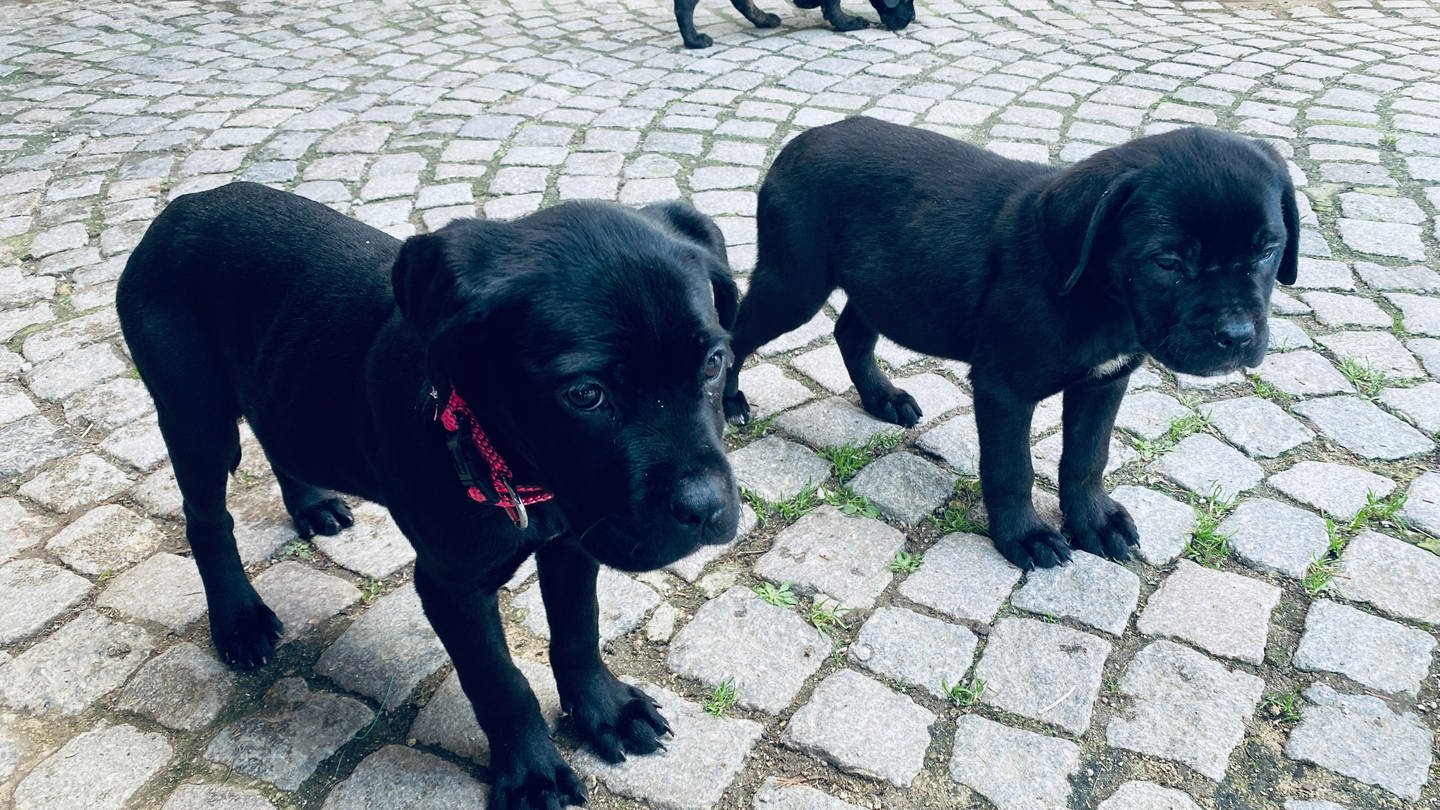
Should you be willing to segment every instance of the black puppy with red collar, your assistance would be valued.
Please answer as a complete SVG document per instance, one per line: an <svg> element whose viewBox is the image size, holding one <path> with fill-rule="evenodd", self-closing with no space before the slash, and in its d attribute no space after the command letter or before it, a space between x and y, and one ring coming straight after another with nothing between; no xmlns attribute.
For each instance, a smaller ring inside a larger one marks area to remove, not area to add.
<svg viewBox="0 0 1440 810"><path fill-rule="evenodd" d="M793 0L796 6L803 9L821 8L822 14L836 31L849 31L867 28L870 24L866 19L846 13L838 0ZM710 47L713 43L712 37L697 31L692 18L699 0L674 0L676 19L685 48L698 49ZM882 23L888 30L899 31L915 19L914 0L870 0ZM758 8L752 0L731 0L732 5L757 28L773 28L779 26L781 18Z"/></svg>
<svg viewBox="0 0 1440 810"><path fill-rule="evenodd" d="M118 284L117 305L125 340L152 396L183 499L187 534L205 588L214 643L227 663L249 669L271 661L281 625L245 577L225 502L226 476L239 462L237 419L246 418L273 466L287 508L303 535L338 533L351 517L337 490L384 504L416 550L415 584L427 616L450 656L492 747L492 808L549 808L585 802L584 787L553 745L532 691L508 655L495 592L534 553L552 636L551 661L560 696L582 740L608 761L655 751L669 728L651 698L615 678L599 658L596 577L600 563L627 570L651 570L736 534L739 494L723 451L721 399L737 296L718 227L687 205L669 202L636 211L607 203L566 203L509 223L463 219L403 243L305 198L246 182L176 198L158 217L135 250Z"/></svg>

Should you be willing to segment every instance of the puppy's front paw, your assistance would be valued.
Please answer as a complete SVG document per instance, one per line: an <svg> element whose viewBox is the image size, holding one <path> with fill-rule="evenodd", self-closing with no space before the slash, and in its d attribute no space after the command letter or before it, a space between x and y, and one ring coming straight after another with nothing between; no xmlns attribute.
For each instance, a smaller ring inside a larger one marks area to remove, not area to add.
<svg viewBox="0 0 1440 810"><path fill-rule="evenodd" d="M732 425L739 427L748 423L750 419L750 407L744 393L737 390L735 393L724 397L722 403L723 410L726 420Z"/></svg>
<svg viewBox="0 0 1440 810"><path fill-rule="evenodd" d="M308 539L316 535L333 536L353 524L353 515L348 507L339 496L333 496L308 504L291 516L300 538Z"/></svg>
<svg viewBox="0 0 1440 810"><path fill-rule="evenodd" d="M610 763L617 763L626 759L627 754L649 754L664 747L659 738L671 733L671 728L659 711L659 704L639 689L622 682L606 671L593 677L568 707L576 732L598 756Z"/></svg>
<svg viewBox="0 0 1440 810"><path fill-rule="evenodd" d="M559 754L547 736L533 745L521 745L518 750L492 751L491 766L494 779L488 804L489 810L548 810L585 804L588 796L581 780Z"/></svg>
<svg viewBox="0 0 1440 810"><path fill-rule="evenodd" d="M781 19L778 15L771 13L766 13L757 21L753 24L759 28L772 28L777 27L781 24Z"/></svg>
<svg viewBox="0 0 1440 810"><path fill-rule="evenodd" d="M915 426L923 414L916 400L909 394L897 388L878 401L874 408L866 408L877 418L908 428Z"/></svg>
<svg viewBox="0 0 1440 810"><path fill-rule="evenodd" d="M1072 555L1069 545L1064 537L1058 532L1048 527L1041 527L1027 532L1015 538L1004 538L996 537L994 541L996 549L1013 564L1027 571L1036 568L1048 568L1063 564L1069 561Z"/></svg>
<svg viewBox="0 0 1440 810"><path fill-rule="evenodd" d="M838 31L850 31L868 28L871 24L866 20L860 16L838 16L830 21L833 28Z"/></svg>
<svg viewBox="0 0 1440 810"><path fill-rule="evenodd" d="M697 33L692 37L686 38L682 37L684 46L690 49L702 49L711 47L713 44L713 40L709 35L702 33Z"/></svg>
<svg viewBox="0 0 1440 810"><path fill-rule="evenodd" d="M276 615L256 594L250 598L241 600L236 604L219 608L211 605L210 620L212 639L223 661L232 666L242 669L256 669L273 660L277 641L282 633L282 624Z"/></svg>
<svg viewBox="0 0 1440 810"><path fill-rule="evenodd" d="M1131 555L1130 549L1139 545L1138 531L1131 517L1123 506L1108 496L1102 495L1097 498L1087 499L1084 506L1065 509L1065 530L1075 547L1094 554L1118 560L1128 559Z"/></svg>

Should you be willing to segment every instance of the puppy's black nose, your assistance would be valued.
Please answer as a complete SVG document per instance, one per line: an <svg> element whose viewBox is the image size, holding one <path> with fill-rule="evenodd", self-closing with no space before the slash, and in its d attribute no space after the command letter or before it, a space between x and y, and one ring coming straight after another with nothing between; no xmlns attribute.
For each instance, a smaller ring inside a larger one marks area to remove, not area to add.
<svg viewBox="0 0 1440 810"><path fill-rule="evenodd" d="M733 533L733 525L737 519L734 494L727 477L719 473L711 473L682 479L674 491L670 506L672 516L684 531L699 534L699 542L727 542L729 538L718 535Z"/></svg>
<svg viewBox="0 0 1440 810"><path fill-rule="evenodd" d="M1241 349L1249 346L1255 338L1256 330L1253 321L1246 319L1224 319L1216 328L1214 332L1214 340L1220 348L1228 350Z"/></svg>

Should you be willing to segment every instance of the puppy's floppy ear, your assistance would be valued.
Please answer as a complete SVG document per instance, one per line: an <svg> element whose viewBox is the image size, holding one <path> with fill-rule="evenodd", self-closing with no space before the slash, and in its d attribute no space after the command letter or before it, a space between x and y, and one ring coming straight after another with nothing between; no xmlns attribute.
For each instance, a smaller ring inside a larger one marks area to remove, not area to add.
<svg viewBox="0 0 1440 810"><path fill-rule="evenodd" d="M648 205L639 210L641 214L658 222L674 236L693 243L702 248L714 258L715 262L706 262L706 269L713 291L718 320L727 331L732 331L738 308L738 292L729 263L723 234L713 220L686 203L679 201L669 201Z"/></svg>
<svg viewBox="0 0 1440 810"><path fill-rule="evenodd" d="M1088 266L1099 240L1108 229L1132 193L1137 172L1133 170L1114 175L1112 167L1099 155L1070 169L1045 191L1042 202L1044 238L1052 256L1062 269L1068 268L1068 273L1058 291L1061 296L1068 295Z"/></svg>
<svg viewBox="0 0 1440 810"><path fill-rule="evenodd" d="M1295 190L1287 162L1272 144L1256 138L1253 142L1274 166L1281 189L1282 214L1287 233L1285 250L1277 272L1277 280L1284 285L1294 284L1297 279L1298 267L1298 252L1300 236L1300 224Z"/></svg>
<svg viewBox="0 0 1440 810"><path fill-rule="evenodd" d="M449 361L457 352L463 331L479 327L500 304L505 284L489 271L493 256L494 231L502 225L474 220L456 220L435 233L413 236L404 242L392 268L392 288L400 313L417 332L426 349L427 372L432 383L442 386L450 382Z"/></svg>

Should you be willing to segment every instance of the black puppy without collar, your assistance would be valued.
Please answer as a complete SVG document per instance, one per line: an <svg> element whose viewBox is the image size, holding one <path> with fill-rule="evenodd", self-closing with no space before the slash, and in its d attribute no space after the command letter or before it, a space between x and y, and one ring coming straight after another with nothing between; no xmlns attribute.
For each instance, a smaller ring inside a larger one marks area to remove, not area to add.
<svg viewBox="0 0 1440 810"><path fill-rule="evenodd" d="M580 737L607 761L656 750L668 726L649 697L614 678L599 657L595 577L600 563L630 570L653 569L686 555L701 543L727 543L737 530L738 493L721 445L721 392L736 299L721 235L714 223L682 203L661 204L636 211L605 203L566 203L510 223L464 219L403 243L317 203L255 184L238 183L174 200L157 218L133 253L119 282L116 308L136 366L151 393L184 502L186 532L205 587L213 639L224 660L246 668L270 661L281 626L244 575L225 503L226 474L239 463L237 418L246 417L275 471L286 505L302 534L336 533L351 519L336 490L384 504L416 550L415 586L492 746L492 808L548 808L584 802L585 789L553 745L531 689L509 658L495 592L533 552L552 634L551 661L560 695ZM440 398L459 393L519 483L540 486L555 498L529 507L528 530L491 503L475 503L460 480L435 405L416 407L428 380Z"/></svg>
<svg viewBox="0 0 1440 810"><path fill-rule="evenodd" d="M736 360L727 378L725 410L731 422L748 420L749 406L737 388L739 365L755 348L811 319L834 287L844 288L848 299L835 327L836 340L865 408L874 416L909 427L921 413L914 399L888 381L875 363L873 349L880 334L916 351L969 362L980 448L980 477L993 540L999 551L1020 567L1053 566L1071 557L1066 538L1039 518L1033 506L1029 427L1036 402L1063 390L1063 445L1058 484L1066 533L1079 549L1124 559L1139 539L1131 517L1101 486L1111 429L1130 374L1147 354L1180 373L1213 375L1260 363L1267 344L1267 314L1273 282L1295 282L1299 235L1295 193L1284 162L1269 144L1209 129L1188 128L1108 148L1067 169L1009 159L938 134L860 117L808 130L781 150L759 191L757 263L732 336Z"/></svg>
<svg viewBox="0 0 1440 810"><path fill-rule="evenodd" d="M805 9L821 8L824 18L838 31L860 30L871 24L863 18L851 15L844 11L839 0L794 0L795 6ZM697 31L692 18L699 0L674 0L675 13L679 30L685 47L693 49L708 48L714 43L711 37ZM906 27L915 17L914 0L870 0L882 23L889 30L897 31ZM772 28L778 26L781 18L772 13L764 12L755 5L754 0L731 0L731 4L757 28Z"/></svg>

